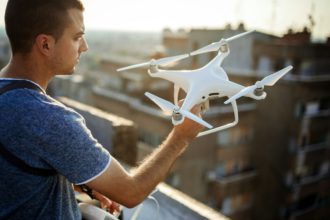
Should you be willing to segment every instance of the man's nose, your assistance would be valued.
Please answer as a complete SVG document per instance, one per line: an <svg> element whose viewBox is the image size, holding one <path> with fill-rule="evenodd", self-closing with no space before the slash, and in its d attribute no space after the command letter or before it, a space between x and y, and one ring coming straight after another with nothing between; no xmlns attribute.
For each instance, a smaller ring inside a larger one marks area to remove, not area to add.
<svg viewBox="0 0 330 220"><path fill-rule="evenodd" d="M83 36L82 42L82 46L81 44L80 51L83 52L84 52L88 50L88 45L86 40Z"/></svg>

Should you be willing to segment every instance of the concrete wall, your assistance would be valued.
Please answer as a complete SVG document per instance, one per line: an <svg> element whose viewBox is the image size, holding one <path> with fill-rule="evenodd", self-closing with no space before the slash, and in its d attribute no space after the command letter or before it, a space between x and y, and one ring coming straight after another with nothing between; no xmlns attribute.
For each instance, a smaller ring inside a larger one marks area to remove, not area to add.
<svg viewBox="0 0 330 220"><path fill-rule="evenodd" d="M109 150L113 156L122 161L130 165L135 165L137 161L137 133L136 126L133 122L128 120L105 112L87 105L71 100L67 98L62 97L58 99L67 106L72 108L82 115L85 118L87 126L91 131L93 135L105 148Z"/></svg>

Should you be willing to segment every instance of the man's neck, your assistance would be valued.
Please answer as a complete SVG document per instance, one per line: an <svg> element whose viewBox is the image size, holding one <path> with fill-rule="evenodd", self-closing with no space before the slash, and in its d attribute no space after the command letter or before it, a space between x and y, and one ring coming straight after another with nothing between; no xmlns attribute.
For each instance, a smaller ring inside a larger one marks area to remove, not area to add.
<svg viewBox="0 0 330 220"><path fill-rule="evenodd" d="M27 57L19 55L15 55L10 61L6 67L2 69L0 73L0 77L9 78L25 79L30 80L36 83L46 90L48 84L51 79L51 77L48 71L42 68L42 65L41 65L32 61L37 60L30 57Z"/></svg>

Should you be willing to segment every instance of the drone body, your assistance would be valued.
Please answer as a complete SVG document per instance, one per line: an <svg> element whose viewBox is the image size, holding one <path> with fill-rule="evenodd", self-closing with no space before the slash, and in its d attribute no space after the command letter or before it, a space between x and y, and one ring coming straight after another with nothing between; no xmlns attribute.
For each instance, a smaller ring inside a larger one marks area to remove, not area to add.
<svg viewBox="0 0 330 220"><path fill-rule="evenodd" d="M273 74L266 77L260 81L257 81L254 85L246 87L229 80L228 76L224 69L221 67L223 60L227 57L230 52L228 42L253 32L249 31L235 36L225 40L223 39L218 42L213 43L191 53L177 56L164 58L140 64L134 65L119 69L119 71L145 66L149 66L148 72L150 76L155 77L162 78L174 83L174 104L167 101L148 92L144 94L158 105L166 115L172 115L172 123L175 125L182 123L185 116L201 124L210 129L202 132L197 136L201 136L222 130L234 126L238 123L238 113L236 99L245 96L258 100L266 98L266 94L263 90L265 86L272 86L293 67L289 66ZM211 99L223 97L229 97L225 104L231 103L233 108L235 119L233 122L216 128L214 128L208 123L190 112L191 108L197 104L204 103ZM203 53L212 51L218 51L218 53L211 61L201 68L193 70L168 70L158 69L158 65L169 63ZM185 91L186 96L181 107L178 106L178 95L181 88Z"/></svg>

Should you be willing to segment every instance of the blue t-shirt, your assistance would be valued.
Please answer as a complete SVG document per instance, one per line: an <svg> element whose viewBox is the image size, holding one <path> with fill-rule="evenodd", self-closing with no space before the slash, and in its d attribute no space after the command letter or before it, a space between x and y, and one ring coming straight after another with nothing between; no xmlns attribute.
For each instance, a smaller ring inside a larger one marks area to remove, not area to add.
<svg viewBox="0 0 330 220"><path fill-rule="evenodd" d="M0 154L0 219L61 219L66 220L82 218L78 208L71 183L78 184L87 183L103 173L110 164L111 156L92 136L90 131L86 126L83 117L73 110L46 95L30 89L16 89L0 95L0 141L6 149L32 167L47 169L55 169L58 174L53 176L40 176L27 173L6 160ZM9 83L15 79L0 79L0 88Z"/></svg>

